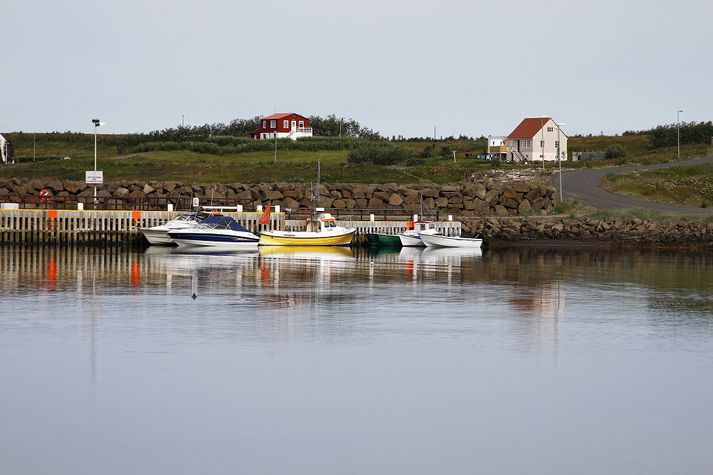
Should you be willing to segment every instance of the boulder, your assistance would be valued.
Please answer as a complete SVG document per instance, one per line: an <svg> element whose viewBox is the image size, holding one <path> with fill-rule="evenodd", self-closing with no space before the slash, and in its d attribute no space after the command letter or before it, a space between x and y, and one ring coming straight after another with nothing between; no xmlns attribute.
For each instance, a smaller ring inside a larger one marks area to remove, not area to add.
<svg viewBox="0 0 713 475"><path fill-rule="evenodd" d="M495 212L497 216L508 216L509 214L506 208L502 205L499 204L495 206Z"/></svg>
<svg viewBox="0 0 713 475"><path fill-rule="evenodd" d="M384 201L379 198L374 197L369 200L367 206L368 209L381 209L385 208L385 204Z"/></svg>
<svg viewBox="0 0 713 475"><path fill-rule="evenodd" d="M143 190L142 190L144 195L147 195L151 193L155 190L155 188L148 184L146 184L143 186Z"/></svg>
<svg viewBox="0 0 713 475"><path fill-rule="evenodd" d="M524 199L523 200L519 205L517 209L518 209L518 214L522 215L527 214L532 211L532 208L529 201L530 200Z"/></svg>
<svg viewBox="0 0 713 475"><path fill-rule="evenodd" d="M388 203L392 206L401 206L401 205L404 201L400 194L393 194L389 199Z"/></svg>

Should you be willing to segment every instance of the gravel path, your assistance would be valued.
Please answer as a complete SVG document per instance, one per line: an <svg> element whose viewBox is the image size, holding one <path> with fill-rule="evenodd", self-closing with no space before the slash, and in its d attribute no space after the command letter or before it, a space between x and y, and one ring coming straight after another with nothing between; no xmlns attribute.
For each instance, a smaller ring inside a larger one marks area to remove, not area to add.
<svg viewBox="0 0 713 475"><path fill-rule="evenodd" d="M649 165L642 165L630 167L614 167L594 169L585 169L566 172L561 175L565 198L575 198L585 204L596 208L605 210L635 208L648 209L664 214L673 215L692 215L700 216L713 215L713 208L703 208L691 206L663 204L613 193L603 188L602 184L605 176L610 173L623 174L635 171L651 170L707 163L713 163L713 157L706 157L689 160ZM555 175L552 181L555 186L559 188L559 177Z"/></svg>

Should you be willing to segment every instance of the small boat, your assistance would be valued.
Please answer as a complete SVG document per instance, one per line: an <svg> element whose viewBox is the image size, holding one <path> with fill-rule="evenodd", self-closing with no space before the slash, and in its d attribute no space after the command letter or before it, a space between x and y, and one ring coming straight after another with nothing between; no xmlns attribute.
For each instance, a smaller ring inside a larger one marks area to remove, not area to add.
<svg viewBox="0 0 713 475"><path fill-rule="evenodd" d="M366 236L367 241L370 246L379 247L391 247L398 248L402 247L401 241L399 236L397 235L378 233L368 233Z"/></svg>
<svg viewBox="0 0 713 475"><path fill-rule="evenodd" d="M142 228L140 231L151 245L171 245L175 244L168 235L168 231L189 228L211 215L205 212L192 212L190 213L182 214L161 225L156 226L149 228Z"/></svg>
<svg viewBox="0 0 713 475"><path fill-rule="evenodd" d="M482 238L468 238L457 236L447 236L440 234L419 233L419 235L424 243L428 247L440 247L463 248L480 248L482 245Z"/></svg>
<svg viewBox="0 0 713 475"><path fill-rule="evenodd" d="M357 229L337 225L336 220L330 213L321 213L316 220L310 220L307 224L307 231L282 231L278 230L264 231L260 233L259 242L261 246L350 246Z"/></svg>
<svg viewBox="0 0 713 475"><path fill-rule="evenodd" d="M437 234L436 225L432 222L419 220L414 222L414 228L406 231L398 235L402 246L407 247L424 247L427 245L421 240L420 234Z"/></svg>
<svg viewBox="0 0 713 475"><path fill-rule="evenodd" d="M257 246L259 238L254 234L241 225L232 217L223 215L211 215L189 228L168 231L169 237L180 246L208 246L224 248L248 248Z"/></svg>

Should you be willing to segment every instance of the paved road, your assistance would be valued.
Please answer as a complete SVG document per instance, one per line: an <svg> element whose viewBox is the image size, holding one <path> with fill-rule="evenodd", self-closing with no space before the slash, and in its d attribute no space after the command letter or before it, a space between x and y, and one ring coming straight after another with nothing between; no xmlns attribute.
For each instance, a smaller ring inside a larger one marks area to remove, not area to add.
<svg viewBox="0 0 713 475"><path fill-rule="evenodd" d="M706 163L713 163L713 156L689 160L651 165L642 165L630 167L614 167L595 169L584 169L562 173L562 179L565 198L575 198L585 204L596 208L604 210L634 208L649 209L663 214L676 215L713 215L713 208L704 208L693 206L673 205L663 204L613 193L603 188L603 178L610 173L622 174L634 171L658 169ZM559 187L559 180L557 174L553 178L554 186Z"/></svg>

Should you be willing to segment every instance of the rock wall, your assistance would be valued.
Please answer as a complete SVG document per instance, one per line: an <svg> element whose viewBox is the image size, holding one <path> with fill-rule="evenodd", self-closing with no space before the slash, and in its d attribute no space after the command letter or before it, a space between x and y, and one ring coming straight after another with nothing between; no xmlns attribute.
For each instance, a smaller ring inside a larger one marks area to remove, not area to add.
<svg viewBox="0 0 713 475"><path fill-rule="evenodd" d="M341 184L321 184L318 206L340 210L357 209L369 210L398 209L413 211L420 210L422 199L424 210L462 217L487 216L512 216L552 212L555 204L555 189L524 181L504 183L488 178L477 181L464 181L453 185ZM284 183L252 185L242 184L195 185L173 182L151 182L147 183L117 182L99 186L98 193L101 202L113 207L130 207L149 201L159 203L175 202L180 198L185 205L191 197L199 197L203 205L211 201L215 204L241 204L249 210L268 201L285 209L310 208L310 184ZM93 188L86 186L84 182L52 179L40 180L26 180L14 178L9 180L0 179L0 198L4 201L38 202L40 190L50 190L56 202L84 202L93 195Z"/></svg>
<svg viewBox="0 0 713 475"><path fill-rule="evenodd" d="M463 220L463 235L480 234L490 241L507 241L560 240L588 242L600 242L610 244L660 244L676 246L682 244L702 244L713 247L713 223L690 221L670 221L662 222L638 219L610 218L605 219L552 216L551 217L481 218Z"/></svg>

